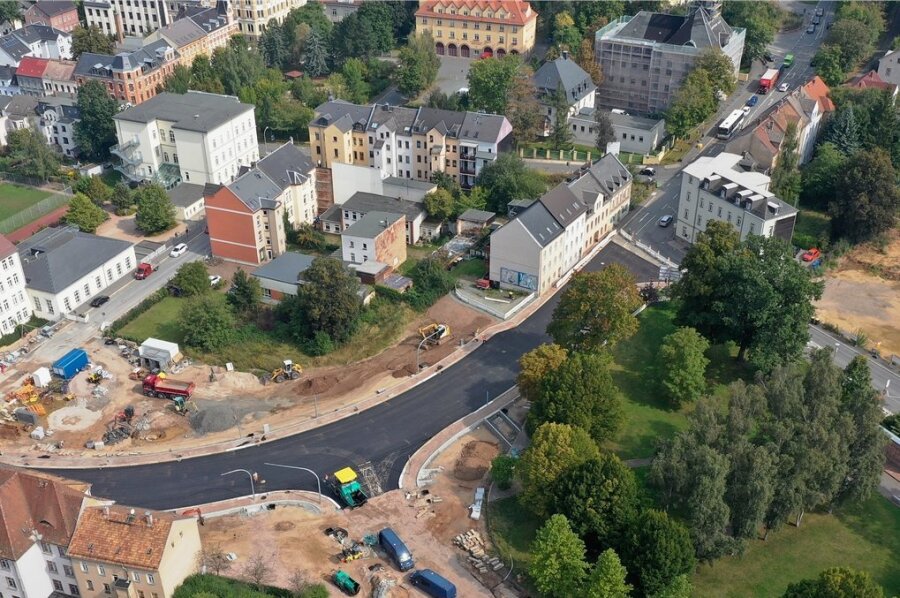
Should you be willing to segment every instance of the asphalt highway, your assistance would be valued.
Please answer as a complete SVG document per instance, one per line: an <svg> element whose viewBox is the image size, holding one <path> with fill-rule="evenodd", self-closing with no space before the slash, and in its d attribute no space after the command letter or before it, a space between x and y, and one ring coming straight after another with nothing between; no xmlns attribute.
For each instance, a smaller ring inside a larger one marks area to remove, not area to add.
<svg viewBox="0 0 900 598"><path fill-rule="evenodd" d="M266 462L310 468L321 478L345 466L356 467L371 463L383 488L395 488L407 458L430 438L451 423L472 412L513 385L519 356L548 339L544 331L558 300L558 294L517 328L496 335L464 359L411 390L375 407L343 420L294 436L241 450L180 461L128 467L75 470L48 470L62 476L92 483L93 495L114 499L123 504L156 509L171 509L251 494L250 479L244 473L221 477L224 472L240 469L256 472L267 482L258 492L286 489L316 490L315 480L308 473L266 466ZM658 268L614 244L610 244L584 269L595 272L610 263L622 263L642 281L656 280Z"/></svg>

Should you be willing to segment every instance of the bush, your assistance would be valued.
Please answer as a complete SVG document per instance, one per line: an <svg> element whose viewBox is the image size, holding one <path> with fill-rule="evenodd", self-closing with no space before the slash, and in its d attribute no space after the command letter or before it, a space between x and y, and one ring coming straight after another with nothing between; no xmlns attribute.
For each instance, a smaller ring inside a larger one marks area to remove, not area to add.
<svg viewBox="0 0 900 598"><path fill-rule="evenodd" d="M315 333L314 337L303 344L302 350L307 354L311 356L322 356L328 354L335 350L335 345L328 333L320 330Z"/></svg>
<svg viewBox="0 0 900 598"><path fill-rule="evenodd" d="M491 462L491 476L501 490L507 490L511 487L515 472L515 467L517 459L509 455L499 455Z"/></svg>
<svg viewBox="0 0 900 598"><path fill-rule="evenodd" d="M885 418L882 423L882 426L890 431L895 435L900 436L900 414L894 414Z"/></svg>
<svg viewBox="0 0 900 598"><path fill-rule="evenodd" d="M818 243L815 237L812 235L804 233L795 233L793 236L793 244L800 249L807 250L814 247L818 247Z"/></svg>

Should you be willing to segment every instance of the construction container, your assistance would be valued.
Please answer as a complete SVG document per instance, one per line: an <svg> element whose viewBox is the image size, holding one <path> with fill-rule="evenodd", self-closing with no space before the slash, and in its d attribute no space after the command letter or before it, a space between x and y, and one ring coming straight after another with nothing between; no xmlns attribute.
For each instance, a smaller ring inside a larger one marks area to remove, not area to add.
<svg viewBox="0 0 900 598"><path fill-rule="evenodd" d="M52 364L52 372L56 375L66 380L71 379L88 365L89 361L88 355L84 349L78 348L70 351L62 357Z"/></svg>
<svg viewBox="0 0 900 598"><path fill-rule="evenodd" d="M38 388L46 388L50 384L51 378L51 374L49 369L45 367L39 367L32 375L34 385Z"/></svg>

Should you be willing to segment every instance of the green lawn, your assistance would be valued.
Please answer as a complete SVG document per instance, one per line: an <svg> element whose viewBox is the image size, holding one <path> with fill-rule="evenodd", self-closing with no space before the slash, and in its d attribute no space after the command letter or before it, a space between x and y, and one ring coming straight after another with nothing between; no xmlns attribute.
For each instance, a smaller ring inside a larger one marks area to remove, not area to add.
<svg viewBox="0 0 900 598"><path fill-rule="evenodd" d="M156 338L173 342L181 343L183 339L182 332L177 324L177 320L183 300L175 297L166 297L122 328L118 333L123 336L141 342L150 337Z"/></svg>
<svg viewBox="0 0 900 598"><path fill-rule="evenodd" d="M110 187L114 187L117 183L123 180L123 175L117 170L111 168L103 171L103 172L100 176L101 180Z"/></svg>
<svg viewBox="0 0 900 598"><path fill-rule="evenodd" d="M7 183L0 183L0 198L2 198L2 202L0 202L0 220L6 219L35 204L48 197L50 193L34 188L20 186Z"/></svg>
<svg viewBox="0 0 900 598"><path fill-rule="evenodd" d="M452 274L458 278L464 278L474 280L476 280L484 276L487 272L487 266L485 260L478 258L473 259L464 260L454 267L451 271Z"/></svg>
<svg viewBox="0 0 900 598"><path fill-rule="evenodd" d="M529 551L537 530L542 522L526 509L522 507L517 497L514 496L489 503L489 513L488 524L491 530L492 539L496 542L504 561L508 562L509 556L513 557L515 570L521 573L527 571L530 560Z"/></svg>
<svg viewBox="0 0 900 598"><path fill-rule="evenodd" d="M745 553L739 557L721 559L711 566L701 564L693 578L695 595L707 597L757 597L780 596L789 583L815 576L825 568L836 566L846 566L867 571L886 589L886 596L900 596L900 567L897 560L900 553L900 510L876 493L867 503L837 515L817 514L805 515L801 529L788 526L771 534L767 542L755 541L750 543Z"/></svg>

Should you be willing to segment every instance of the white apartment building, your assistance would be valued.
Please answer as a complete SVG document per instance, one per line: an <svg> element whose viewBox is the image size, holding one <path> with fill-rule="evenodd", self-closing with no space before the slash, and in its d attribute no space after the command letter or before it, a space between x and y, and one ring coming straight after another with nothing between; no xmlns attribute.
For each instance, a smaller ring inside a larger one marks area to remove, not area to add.
<svg viewBox="0 0 900 598"><path fill-rule="evenodd" d="M0 38L0 65L5 66L17 67L23 58L27 56L49 59L67 60L72 58L72 34L44 25L27 25Z"/></svg>
<svg viewBox="0 0 900 598"><path fill-rule="evenodd" d="M26 292L35 315L54 322L67 314L75 313L79 307L123 277L131 275L137 264L133 246L129 242L83 233L73 227L45 228L19 244L17 250L22 263Z"/></svg>
<svg viewBox="0 0 900 598"><path fill-rule="evenodd" d="M0 335L12 334L16 329L16 325L29 321L32 313L31 304L27 298L25 286L26 279L16 247L4 236L0 235Z"/></svg>
<svg viewBox="0 0 900 598"><path fill-rule="evenodd" d="M769 191L770 176L757 172L744 172L738 165L742 158L738 154L721 153L716 156L698 158L683 170L677 218L676 235L692 244L710 221L715 220L728 222L740 233L741 241L752 235L778 237L790 243L794 228L797 210Z"/></svg>
<svg viewBox="0 0 900 598"><path fill-rule="evenodd" d="M544 134L549 135L554 125L556 117L554 105L556 93L562 92L569 107L568 113L566 117L567 122L584 110L593 111L595 104L595 97L596 87L589 74L580 67L574 60L570 59L568 51L563 51L562 56L555 60L546 62L534 73L534 80L544 117Z"/></svg>
<svg viewBox="0 0 900 598"><path fill-rule="evenodd" d="M232 0L235 20L237 20L240 33L254 41L263 34L268 23L273 20L280 24L292 9L304 6L308 0Z"/></svg>
<svg viewBox="0 0 900 598"><path fill-rule="evenodd" d="M118 169L132 181L149 180L158 182L167 188L172 188L180 182L226 184L238 176L242 167L248 166L260 159L253 105L240 102L236 97L191 91L184 95L163 93L115 115L118 143L111 151L121 159Z"/></svg>
<svg viewBox="0 0 900 598"><path fill-rule="evenodd" d="M215 0L85 0L83 4L87 26L95 26L105 34L121 38L126 36L143 37L163 26L171 24L177 16L181 5L191 8L215 5Z"/></svg>

